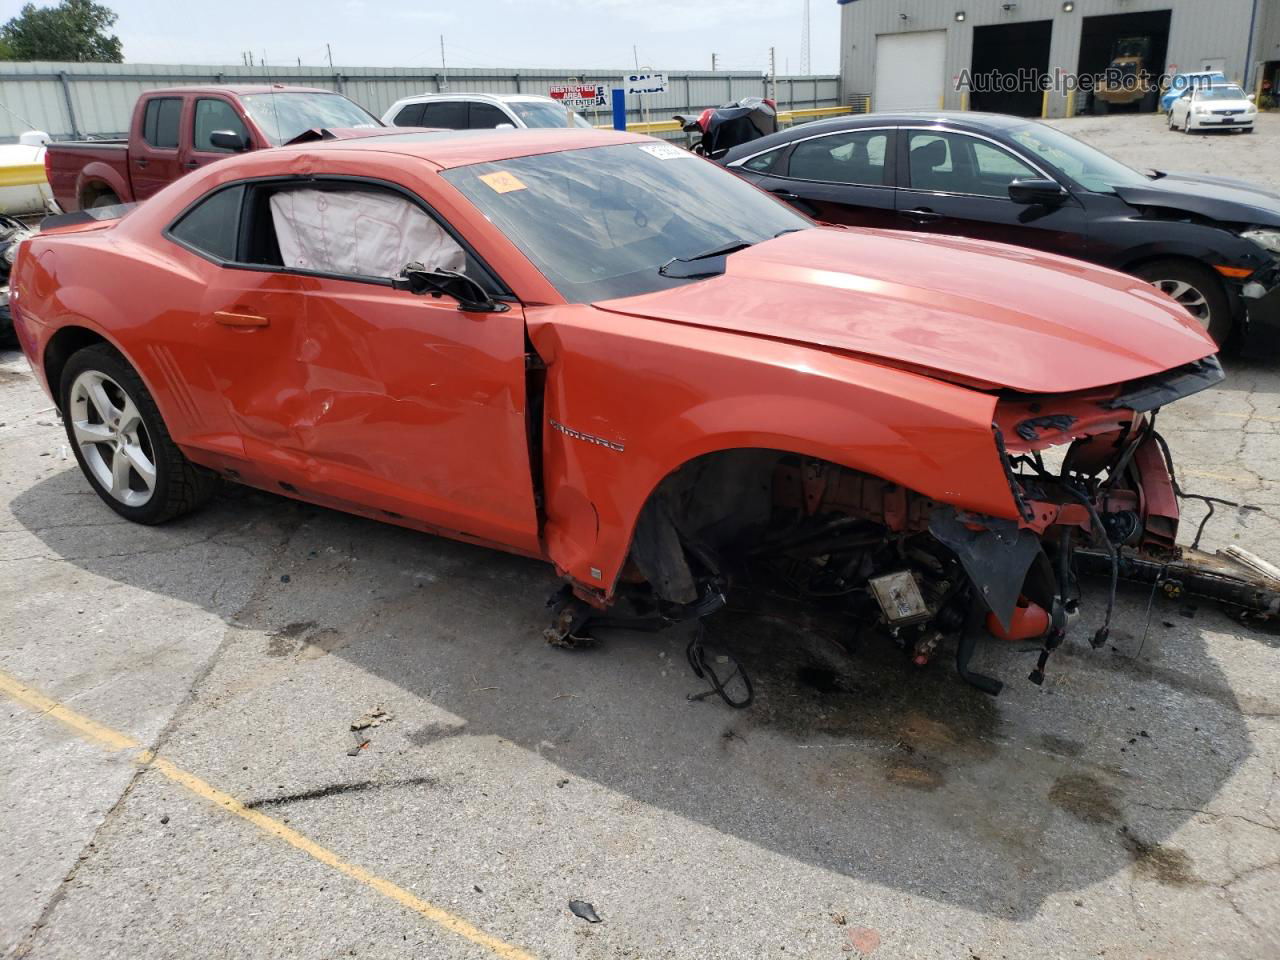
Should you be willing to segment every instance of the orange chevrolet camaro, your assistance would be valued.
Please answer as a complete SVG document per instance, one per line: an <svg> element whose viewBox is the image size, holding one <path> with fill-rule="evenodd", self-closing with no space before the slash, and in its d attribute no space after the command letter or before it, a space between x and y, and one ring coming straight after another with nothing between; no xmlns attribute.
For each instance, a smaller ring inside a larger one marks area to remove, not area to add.
<svg viewBox="0 0 1280 960"><path fill-rule="evenodd" d="M161 523L200 506L221 477L325 506L550 561L568 582L552 632L571 635L624 595L667 621L708 614L731 588L767 580L886 628L918 663L955 643L961 675L992 692L999 682L967 671L974 622L1000 636L1044 639L1041 663L1062 639L1075 593L1071 563L1077 545L1160 557L1173 554L1179 511L1165 446L1154 426L1157 408L1222 379L1212 341L1178 305L1137 279L1067 259L973 240L821 226L713 164L652 138L601 131L413 132L315 143L234 156L190 174L140 205L54 218L20 248L13 273L14 322L24 351L59 409L82 472L107 505L137 523Z"/></svg>

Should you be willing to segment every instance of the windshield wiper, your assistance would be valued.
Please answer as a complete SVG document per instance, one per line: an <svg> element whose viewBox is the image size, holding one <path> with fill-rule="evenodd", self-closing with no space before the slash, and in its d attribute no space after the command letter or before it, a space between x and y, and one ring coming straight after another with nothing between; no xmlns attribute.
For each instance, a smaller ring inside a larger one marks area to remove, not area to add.
<svg viewBox="0 0 1280 960"><path fill-rule="evenodd" d="M752 246L754 242L742 240L734 240L698 254L683 258L673 258L662 265L658 271L661 276L676 278L689 278L724 273L724 267L722 262L718 265L718 269L696 268L689 270L674 265L683 264L691 264L702 261L725 257L729 254Z"/></svg>
<svg viewBox="0 0 1280 960"><path fill-rule="evenodd" d="M735 240L695 255L683 258L673 258L662 265L658 271L661 276L673 278L692 278L722 274L724 270L723 258L730 254L755 245L756 241ZM774 238L805 229L801 227L784 229L774 234ZM694 267L678 266L699 263L697 262L717 259L718 263Z"/></svg>

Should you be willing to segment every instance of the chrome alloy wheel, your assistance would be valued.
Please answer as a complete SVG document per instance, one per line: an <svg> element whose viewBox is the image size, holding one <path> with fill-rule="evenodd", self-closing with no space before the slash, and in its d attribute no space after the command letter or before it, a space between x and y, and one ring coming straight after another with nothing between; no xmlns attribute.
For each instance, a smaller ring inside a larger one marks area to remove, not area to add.
<svg viewBox="0 0 1280 960"><path fill-rule="evenodd" d="M119 502L131 507L140 507L151 501L156 485L155 456L150 436L135 403L115 381L99 371L86 370L77 377L71 387L68 413L75 442L79 445L86 466L100 486Z"/></svg>
<svg viewBox="0 0 1280 960"><path fill-rule="evenodd" d="M1182 280L1151 280L1153 286L1179 303L1185 309L1208 331L1211 319L1209 304L1204 294L1192 285Z"/></svg>

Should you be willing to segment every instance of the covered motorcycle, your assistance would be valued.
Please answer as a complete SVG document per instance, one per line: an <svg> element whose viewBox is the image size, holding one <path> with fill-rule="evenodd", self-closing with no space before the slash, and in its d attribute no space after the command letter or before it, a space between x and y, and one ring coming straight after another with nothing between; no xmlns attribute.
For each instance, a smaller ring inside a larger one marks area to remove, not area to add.
<svg viewBox="0 0 1280 960"><path fill-rule="evenodd" d="M778 128L776 104L773 100L756 97L748 97L719 107L706 109L696 119L681 115L674 116L686 133L699 134L700 138L692 146L692 151L716 160L731 148L776 132Z"/></svg>

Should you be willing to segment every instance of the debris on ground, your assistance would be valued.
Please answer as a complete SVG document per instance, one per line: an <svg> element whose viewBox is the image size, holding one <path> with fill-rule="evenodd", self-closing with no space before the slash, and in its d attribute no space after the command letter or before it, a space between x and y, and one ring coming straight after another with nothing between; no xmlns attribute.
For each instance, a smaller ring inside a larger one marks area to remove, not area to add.
<svg viewBox="0 0 1280 960"><path fill-rule="evenodd" d="M569 903L569 908L574 915L591 923L598 923L602 920L597 914L592 904L584 901L576 900L571 900Z"/></svg>
<svg viewBox="0 0 1280 960"><path fill-rule="evenodd" d="M836 925L843 926L847 925L847 920L844 914L840 913L837 913L832 915L832 920Z"/></svg>
<svg viewBox="0 0 1280 960"><path fill-rule="evenodd" d="M379 706L364 714L351 724L351 730L358 731L379 726L394 719L392 715Z"/></svg>
<svg viewBox="0 0 1280 960"><path fill-rule="evenodd" d="M869 956L880 946L881 938L877 931L870 928L858 926L849 928L846 932L847 943L841 946L845 952L856 952L862 956Z"/></svg>

